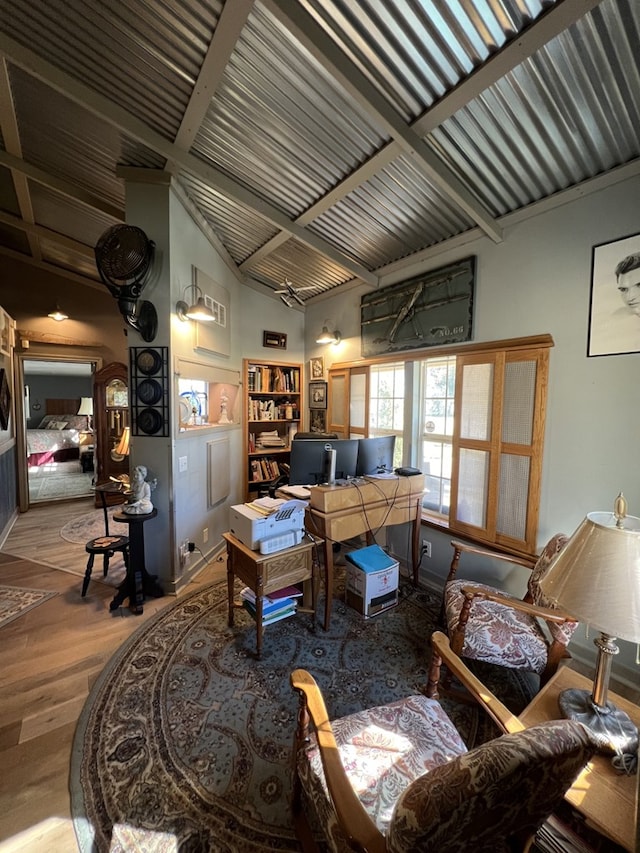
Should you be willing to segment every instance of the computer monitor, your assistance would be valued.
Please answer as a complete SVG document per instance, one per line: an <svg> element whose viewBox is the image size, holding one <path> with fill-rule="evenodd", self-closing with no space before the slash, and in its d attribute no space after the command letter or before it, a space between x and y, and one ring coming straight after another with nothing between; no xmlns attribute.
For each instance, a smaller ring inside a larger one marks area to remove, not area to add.
<svg viewBox="0 0 640 853"><path fill-rule="evenodd" d="M393 461L396 435L391 435L360 439L358 443L358 453L356 474L360 476L393 471Z"/></svg>
<svg viewBox="0 0 640 853"><path fill-rule="evenodd" d="M296 440L291 443L289 485L316 485L327 481L327 447L336 451L336 458L335 475L336 479L345 479L355 477L356 473L358 450L358 439L340 439L336 440Z"/></svg>

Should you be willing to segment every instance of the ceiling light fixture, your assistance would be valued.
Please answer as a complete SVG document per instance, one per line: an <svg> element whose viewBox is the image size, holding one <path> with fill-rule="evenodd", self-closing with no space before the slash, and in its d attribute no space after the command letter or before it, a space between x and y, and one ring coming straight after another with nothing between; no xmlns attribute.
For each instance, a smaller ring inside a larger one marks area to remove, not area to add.
<svg viewBox="0 0 640 853"><path fill-rule="evenodd" d="M341 339L341 333L337 330L330 332L328 328L328 325L324 325L320 334L316 339L316 344L337 344Z"/></svg>
<svg viewBox="0 0 640 853"><path fill-rule="evenodd" d="M204 297L199 286L194 283L185 288L185 293L189 290L191 294L191 303L189 306L186 301L181 300L176 303L176 314L181 321L190 320L201 322L212 322L216 319L211 309L206 305Z"/></svg>
<svg viewBox="0 0 640 853"><path fill-rule="evenodd" d="M69 318L69 315L62 311L56 303L56 307L54 311L49 312L47 316L55 321L60 322Z"/></svg>

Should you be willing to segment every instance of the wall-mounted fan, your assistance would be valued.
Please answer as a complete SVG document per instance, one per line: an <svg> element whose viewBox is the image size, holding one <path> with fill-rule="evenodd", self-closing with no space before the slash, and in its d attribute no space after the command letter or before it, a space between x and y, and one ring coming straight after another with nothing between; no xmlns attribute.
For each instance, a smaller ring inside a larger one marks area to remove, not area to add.
<svg viewBox="0 0 640 853"><path fill-rule="evenodd" d="M301 297L299 296L299 292L307 290L313 290L314 286L308 286L294 287L293 283L286 277L280 289L274 291L288 307L293 307L293 299L301 305L305 304Z"/></svg>
<svg viewBox="0 0 640 853"><path fill-rule="evenodd" d="M148 301L137 302L148 279L154 252L155 245L140 228L126 224L119 224L111 227L101 235L95 247L95 253L97 268L103 282L117 301L121 313L127 324L139 332L145 342L150 342L154 340L157 330L157 313L154 306Z"/></svg>

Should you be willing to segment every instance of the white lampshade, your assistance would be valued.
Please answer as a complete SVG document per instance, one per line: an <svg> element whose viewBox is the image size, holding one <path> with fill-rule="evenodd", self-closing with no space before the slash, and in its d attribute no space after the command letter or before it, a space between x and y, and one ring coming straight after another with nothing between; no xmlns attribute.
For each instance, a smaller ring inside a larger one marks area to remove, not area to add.
<svg viewBox="0 0 640 853"><path fill-rule="evenodd" d="M640 642L640 518L629 516L618 518L611 512L592 512L587 515L566 546L551 564L540 583L541 588L547 597L577 619L610 636L633 642Z"/></svg>
<svg viewBox="0 0 640 853"><path fill-rule="evenodd" d="M84 415L93 416L93 397L81 397L81 401L80 406L77 413L79 415Z"/></svg>

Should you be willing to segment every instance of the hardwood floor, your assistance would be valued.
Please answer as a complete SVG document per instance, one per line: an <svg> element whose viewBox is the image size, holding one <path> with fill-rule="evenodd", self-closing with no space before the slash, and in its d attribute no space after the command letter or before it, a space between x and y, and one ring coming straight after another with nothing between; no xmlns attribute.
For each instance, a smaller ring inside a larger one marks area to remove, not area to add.
<svg viewBox="0 0 640 853"><path fill-rule="evenodd" d="M0 682L0 852L63 853L78 851L71 821L68 783L71 749L77 721L95 679L116 649L134 630L162 608L176 600L172 597L145 600L143 615L133 615L124 607L112 614L108 606L115 589L100 582L101 572L94 572L86 597L80 598L81 578L69 570L83 572L87 562L84 546L68 543L59 536L59 529L71 518L92 510L92 499L36 506L18 518L0 553L0 584L57 591L58 595L0 628L2 663ZM222 579L226 574L225 562L210 563L190 585L187 590Z"/></svg>

